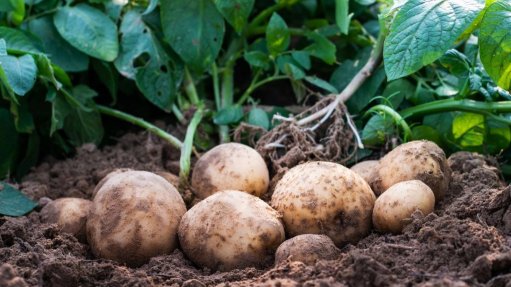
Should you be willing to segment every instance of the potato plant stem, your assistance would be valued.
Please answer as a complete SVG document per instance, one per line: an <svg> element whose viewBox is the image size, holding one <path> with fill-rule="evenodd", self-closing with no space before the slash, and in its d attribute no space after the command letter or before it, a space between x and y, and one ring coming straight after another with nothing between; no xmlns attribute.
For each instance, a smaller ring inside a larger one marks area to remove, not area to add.
<svg viewBox="0 0 511 287"><path fill-rule="evenodd" d="M200 101L198 95L193 79L187 67L185 67L185 72L184 89L191 103L197 107L200 105Z"/></svg>
<svg viewBox="0 0 511 287"><path fill-rule="evenodd" d="M114 117L128 122L143 128L161 138L167 142L172 146L179 149L183 148L183 143L177 138L163 130L152 124L142 119L126 113L121 111L104 106L100 105L97 105L97 108L100 113Z"/></svg>
<svg viewBox="0 0 511 287"><path fill-rule="evenodd" d="M412 136L412 134L411 130L409 126L404 119L404 117L397 112L392 108L388 106L384 105L376 105L368 110L365 114L366 116L372 114L376 112L382 112L387 115L391 117L394 121L397 124L401 127L404 133L404 140L405 142L409 140Z"/></svg>
<svg viewBox="0 0 511 287"><path fill-rule="evenodd" d="M496 113L511 113L511 101L489 102L481 102L467 99L463 100L445 99L447 100L440 100L419 105L402 110L400 114L404 119L412 117L444 112L455 111L463 111L481 114Z"/></svg>
<svg viewBox="0 0 511 287"><path fill-rule="evenodd" d="M202 119L203 113L202 109L198 109L195 113L190 122L188 126L183 146L180 157L180 165L179 184L180 189L188 187L188 180L190 172L191 164L191 156L193 149L193 144L194 136L198 126Z"/></svg>

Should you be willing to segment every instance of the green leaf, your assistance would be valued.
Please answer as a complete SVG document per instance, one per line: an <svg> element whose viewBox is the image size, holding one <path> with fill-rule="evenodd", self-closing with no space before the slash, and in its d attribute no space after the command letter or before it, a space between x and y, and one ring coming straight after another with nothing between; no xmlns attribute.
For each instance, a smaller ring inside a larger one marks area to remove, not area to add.
<svg viewBox="0 0 511 287"><path fill-rule="evenodd" d="M455 117L452 126L452 133L457 144L462 148L475 148L483 145L485 137L485 116L483 115L471 113L461 113Z"/></svg>
<svg viewBox="0 0 511 287"><path fill-rule="evenodd" d="M362 131L362 140L365 145L372 146L376 146L385 144L386 140L396 133L396 130L394 122L392 118L388 116L378 114L374 114L369 120L364 127Z"/></svg>
<svg viewBox="0 0 511 287"><path fill-rule="evenodd" d="M480 44L480 51L481 61L491 78L502 88L508 90L511 88L511 3L502 0L496 2L490 6L486 12L481 24L479 40Z"/></svg>
<svg viewBox="0 0 511 287"><path fill-rule="evenodd" d="M24 0L2 0L4 1L0 1L0 12L9 12L9 16L8 16L15 25L17 25L21 24L25 15L25 5Z"/></svg>
<svg viewBox="0 0 511 287"><path fill-rule="evenodd" d="M31 112L29 109L29 104L27 98L23 97L24 98L20 98L18 103L11 102L11 105L10 109L11 113L14 117L16 129L19 133L32 133L35 128L34 120Z"/></svg>
<svg viewBox="0 0 511 287"><path fill-rule="evenodd" d="M397 109L404 99L407 98L413 97L415 90L415 86L407 80L403 79L399 79L389 83L384 90L382 96L388 100L393 108Z"/></svg>
<svg viewBox="0 0 511 287"><path fill-rule="evenodd" d="M349 110L353 113L359 113L368 105L371 100L376 94L380 86L385 80L385 72L383 68L379 68L379 69L375 71L373 75L366 81L362 87L358 89L356 93L348 100L346 104Z"/></svg>
<svg viewBox="0 0 511 287"><path fill-rule="evenodd" d="M43 53L43 46L39 39L38 39L33 35L28 32L21 30L0 26L0 37L4 39L6 43L8 53L15 54L38 53Z"/></svg>
<svg viewBox="0 0 511 287"><path fill-rule="evenodd" d="M261 127L267 130L270 128L270 120L267 113L263 110L259 108L252 108L248 116L248 122L249 124Z"/></svg>
<svg viewBox="0 0 511 287"><path fill-rule="evenodd" d="M163 110L170 111L171 107L176 95L178 86L181 82L183 71L183 67L165 51L158 39L156 33L147 25L143 22L142 15L133 10L125 14L121 26L120 30L122 34L121 43L121 48L119 56L114 63L118 71L124 76L136 81L137 86L148 100Z"/></svg>
<svg viewBox="0 0 511 287"><path fill-rule="evenodd" d="M118 85L119 79L118 74L113 66L109 63L96 60L92 60L92 66L97 75L99 79L105 86L109 92L113 103L117 102Z"/></svg>
<svg viewBox="0 0 511 287"><path fill-rule="evenodd" d="M326 91L333 94L337 94L338 92L338 90L332 85L326 81L323 80L315 76L306 76L305 79L306 81L315 86L321 88Z"/></svg>
<svg viewBox="0 0 511 287"><path fill-rule="evenodd" d="M4 178L12 173L16 160L18 150L19 142L19 136L16 130L13 117L7 109L0 108L0 140L0 161L0 179Z"/></svg>
<svg viewBox="0 0 511 287"><path fill-rule="evenodd" d="M41 41L48 56L53 63L61 67L65 70L71 72L78 72L87 70L89 62L89 57L72 46L62 38L53 23L51 15L45 17L37 18L29 21L27 26L29 31L38 36Z"/></svg>
<svg viewBox="0 0 511 287"><path fill-rule="evenodd" d="M241 106L235 105L237 106L232 106L225 108L222 109L217 112L213 119L213 122L218 125L225 125L237 123L243 118L243 110Z"/></svg>
<svg viewBox="0 0 511 287"><path fill-rule="evenodd" d="M493 119L487 118L486 122L487 130L487 134L485 144L486 149L485 152L492 154L496 154L509 147L511 140L511 131L509 125Z"/></svg>
<svg viewBox="0 0 511 287"><path fill-rule="evenodd" d="M94 109L95 105L92 99L94 97L98 94L93 90L86 86L80 85L75 87L74 86L72 93L73 97L83 105L93 110L90 111L86 111L79 108L69 113L69 114L66 118L64 125L64 131L69 138L70 142L75 146L79 146L88 143L93 143L97 145L101 142L104 132L99 112Z"/></svg>
<svg viewBox="0 0 511 287"><path fill-rule="evenodd" d="M313 43L305 48L304 50L308 52L313 56L320 59L331 66L335 62L336 58L336 46L329 40L327 38L316 32L313 32L306 35L309 39L313 41Z"/></svg>
<svg viewBox="0 0 511 287"><path fill-rule="evenodd" d="M251 52L246 52L244 55L244 59L253 67L261 68L265 69L269 68L271 61L267 54L264 53L260 51L249 51Z"/></svg>
<svg viewBox="0 0 511 287"><path fill-rule="evenodd" d="M384 54L385 68L389 81L408 75L433 62L439 58L450 48L461 33L469 27L484 7L484 0L409 0L401 7L392 23L389 34L384 45Z"/></svg>
<svg viewBox="0 0 511 287"><path fill-rule="evenodd" d="M347 35L349 30L349 26L351 19L351 15L349 15L349 0L336 0L335 3L336 12L335 15L336 19L336 23L340 30L343 34Z"/></svg>
<svg viewBox="0 0 511 287"><path fill-rule="evenodd" d="M55 74L54 69L49 59L46 55L42 54L36 54L38 55L34 55L34 56L38 70L39 77L53 84L56 89L59 90L62 86L62 85L57 79Z"/></svg>
<svg viewBox="0 0 511 287"><path fill-rule="evenodd" d="M66 41L79 50L93 57L106 61L112 61L116 59L118 54L119 48L117 37L117 27L113 21L101 11L86 4L82 3L72 7L62 7L54 14L54 24L60 34Z"/></svg>
<svg viewBox="0 0 511 287"><path fill-rule="evenodd" d="M0 56L0 66L5 73L8 83L9 87L18 95L22 96L32 89L36 81L38 69L33 57L30 55L25 55L20 57L8 56Z"/></svg>
<svg viewBox="0 0 511 287"><path fill-rule="evenodd" d="M51 116L50 137L58 130L63 128L64 126L65 119L69 114L72 110L71 106L69 105L64 97L58 95L56 90L52 88L49 88L46 97L46 101L51 103L52 107L51 112Z"/></svg>
<svg viewBox="0 0 511 287"><path fill-rule="evenodd" d="M413 140L427 140L432 141L438 144L440 146L442 142L440 133L434 128L430 126L424 125L420 125L412 128L412 136Z"/></svg>
<svg viewBox="0 0 511 287"><path fill-rule="evenodd" d="M287 25L283 18L279 14L275 12L270 19L268 24L266 28L266 38L268 51L275 57L277 55L286 50L289 45L290 41L290 33Z"/></svg>
<svg viewBox="0 0 511 287"><path fill-rule="evenodd" d="M34 209L37 205L37 203L31 200L18 190L4 182L0 182L0 214L8 216L21 216L26 214Z"/></svg>
<svg viewBox="0 0 511 287"><path fill-rule="evenodd" d="M222 44L225 30L225 25L222 16L217 10L211 0L165 0L161 2L161 18L164 35L167 41L178 55L183 59L183 61L193 69L200 72L211 66L211 65L218 55Z"/></svg>
<svg viewBox="0 0 511 287"><path fill-rule="evenodd" d="M311 63L310 56L309 52L303 51L294 51L290 53L292 57L303 69L308 70L311 68Z"/></svg>
<svg viewBox="0 0 511 287"><path fill-rule="evenodd" d="M6 56L7 54L7 52L6 43L4 39L0 39L0 56Z"/></svg>
<svg viewBox="0 0 511 287"><path fill-rule="evenodd" d="M355 2L361 5L368 6L373 4L377 1L375 0L355 0Z"/></svg>
<svg viewBox="0 0 511 287"><path fill-rule="evenodd" d="M240 35L247 22L247 20L253 8L255 0L213 0L217 8L227 21L235 30Z"/></svg>

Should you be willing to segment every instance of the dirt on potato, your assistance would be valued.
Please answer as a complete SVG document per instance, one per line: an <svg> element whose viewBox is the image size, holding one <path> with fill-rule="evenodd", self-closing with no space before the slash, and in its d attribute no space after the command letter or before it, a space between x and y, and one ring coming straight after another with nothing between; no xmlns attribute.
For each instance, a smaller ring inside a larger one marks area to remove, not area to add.
<svg viewBox="0 0 511 287"><path fill-rule="evenodd" d="M87 244L83 244L68 234L60 233L56 225L42 224L38 210L24 217L16 218L0 217L0 286L216 286L424 286L511 286L511 189L503 182L494 162L478 155L467 153L458 153L449 160L453 178L445 198L435 207L435 212L425 217L416 214L411 224L406 227L403 234L397 235L372 233L355 245L344 246L338 259L327 261L321 260L311 267L299 262L286 261L278 266L268 266L262 269L248 268L225 272L213 272L195 267L178 249L171 254L152 258L147 264L137 268L130 268L111 261L94 258ZM19 186L24 193L37 200L43 197L56 198L67 196L90 198L95 185L106 174L116 168L131 168L153 171L168 170L176 173L178 153L145 133L127 135L119 139L119 144L99 150L92 146L86 146L79 149L75 157L61 161L48 158L28 175Z"/></svg>

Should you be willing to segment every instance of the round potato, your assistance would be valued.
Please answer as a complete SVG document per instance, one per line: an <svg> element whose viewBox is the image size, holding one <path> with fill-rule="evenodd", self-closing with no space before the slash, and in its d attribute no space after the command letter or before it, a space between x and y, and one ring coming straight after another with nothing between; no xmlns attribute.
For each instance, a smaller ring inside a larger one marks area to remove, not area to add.
<svg viewBox="0 0 511 287"><path fill-rule="evenodd" d="M199 266L224 271L252 266L261 267L270 263L277 248L285 239L285 232L278 213L262 200L245 192L230 190L218 192L195 205L183 216L179 228L179 239L182 249L189 259Z"/></svg>
<svg viewBox="0 0 511 287"><path fill-rule="evenodd" d="M412 213L419 209L425 215L433 212L435 203L435 197L433 192L430 187L418 180L412 180L397 183L391 187L377 198L373 212L373 224L378 231L385 232L400 233L404 227L410 222Z"/></svg>
<svg viewBox="0 0 511 287"><path fill-rule="evenodd" d="M378 195L382 193L396 183L409 180L420 180L430 187L435 195L436 200L440 200L444 198L447 189L450 181L451 172L446 159L445 153L435 143L428 141L411 141L397 147L386 155L380 160L380 164L377 175L371 183L374 192Z"/></svg>
<svg viewBox="0 0 511 287"><path fill-rule="evenodd" d="M247 146L236 143L229 143L219 145L202 155L194 166L191 183L193 191L198 198L203 199L218 191L227 190L240 190L251 194L260 197L267 191L269 183L269 174L268 169L263 159L257 151Z"/></svg>
<svg viewBox="0 0 511 287"><path fill-rule="evenodd" d="M75 236L79 241L84 242L86 241L86 225L87 217L90 211L92 203L91 201L85 199L75 198L59 198L48 203L43 207L40 214L42 221L46 223L57 224L62 232L69 233Z"/></svg>
<svg viewBox="0 0 511 287"><path fill-rule="evenodd" d="M348 243L354 243L369 233L371 228L371 215L375 199L375 195L366 181L356 173L341 165L329 162L309 162L294 167L287 172L277 184L271 200L271 205L282 214L286 230L289 236L295 236L301 234L327 234L338 247Z"/></svg>
<svg viewBox="0 0 511 287"><path fill-rule="evenodd" d="M379 166L379 161L377 160L366 160L368 161L363 161L356 164L351 167L350 169L355 172L363 178L368 183L372 181L376 175L377 174L377 170Z"/></svg>
<svg viewBox="0 0 511 287"><path fill-rule="evenodd" d="M337 248L332 240L327 235L313 234L302 234L304 235L299 235L285 241L277 248L275 259L275 264L278 265L288 259L295 261L300 261L308 265L313 265L319 260L333 260L339 257L341 253L340 249Z"/></svg>
<svg viewBox="0 0 511 287"><path fill-rule="evenodd" d="M180 219L186 211L185 205L177 190L166 180L160 176L149 172L128 170L110 176L96 193L87 222L87 238L94 256L109 259L132 266L138 266L144 264L153 256L169 253L175 249L177 244L177 231Z"/></svg>

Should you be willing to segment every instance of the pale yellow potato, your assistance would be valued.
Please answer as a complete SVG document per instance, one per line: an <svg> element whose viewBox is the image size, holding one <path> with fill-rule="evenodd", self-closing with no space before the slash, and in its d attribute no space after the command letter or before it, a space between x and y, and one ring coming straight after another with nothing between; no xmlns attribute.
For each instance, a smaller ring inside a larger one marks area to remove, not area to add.
<svg viewBox="0 0 511 287"><path fill-rule="evenodd" d="M372 181L376 175L377 174L377 170L379 166L379 161L377 160L368 160L357 163L350 168L350 169L360 175L368 183Z"/></svg>
<svg viewBox="0 0 511 287"><path fill-rule="evenodd" d="M89 200L78 198L60 198L49 202L43 207L40 214L42 221L46 223L57 224L62 232L69 233L75 236L79 241L84 242L86 241L86 223L88 214L89 214L92 202Z"/></svg>
<svg viewBox="0 0 511 287"><path fill-rule="evenodd" d="M147 262L151 257L172 252L177 246L177 231L179 223L186 209L184 202L175 187L162 177L149 172L128 170L111 175L102 184L101 188L97 190L87 222L87 238L93 253L96 257L109 259L132 266L139 266Z"/></svg>
<svg viewBox="0 0 511 287"><path fill-rule="evenodd" d="M271 200L271 206L282 214L287 234L293 236L304 234L324 234L330 237L338 247L348 243L354 243L368 234L371 228L371 215L375 199L375 196L367 182L360 176L344 166L329 162L309 162L294 167L287 172L277 184Z"/></svg>
<svg viewBox="0 0 511 287"><path fill-rule="evenodd" d="M275 266L287 260L302 262L307 265L314 265L319 260L332 260L336 259L340 256L341 252L335 245L334 243L328 236L319 234L303 234L294 237L283 242L277 249L275 257Z"/></svg>
<svg viewBox="0 0 511 287"><path fill-rule="evenodd" d="M378 195L382 193L396 183L409 180L420 180L430 187L435 195L436 200L443 199L448 188L451 176L451 171L447 163L445 154L441 148L431 141L412 141L399 146L380 159L380 165L376 177L371 183L374 192Z"/></svg>
<svg viewBox="0 0 511 287"><path fill-rule="evenodd" d="M219 145L202 155L196 163L193 170L191 183L193 192L198 198L203 199L218 191L227 190L239 190L260 197L267 192L269 183L269 174L268 169L264 160L257 151L248 146L237 143L228 143Z"/></svg>
<svg viewBox="0 0 511 287"><path fill-rule="evenodd" d="M412 180L398 183L392 186L377 198L373 212L373 224L378 231L385 232L400 233L405 226L411 222L411 216L414 211L419 210L425 215L433 212L435 203L435 197L433 192L430 187L418 180Z"/></svg>
<svg viewBox="0 0 511 287"><path fill-rule="evenodd" d="M182 249L189 259L200 267L207 267L213 270L225 271L252 266L257 267L263 267L272 261L275 250L285 239L285 232L279 214L261 199L244 192L232 190L218 192L199 202L184 215L179 226L179 239Z"/></svg>
<svg viewBox="0 0 511 287"><path fill-rule="evenodd" d="M132 169L128 168L118 168L113 170L103 177L96 185L92 193L91 199L93 200L95 198L96 194L106 181L115 175L126 172L127 171L132 171Z"/></svg>

